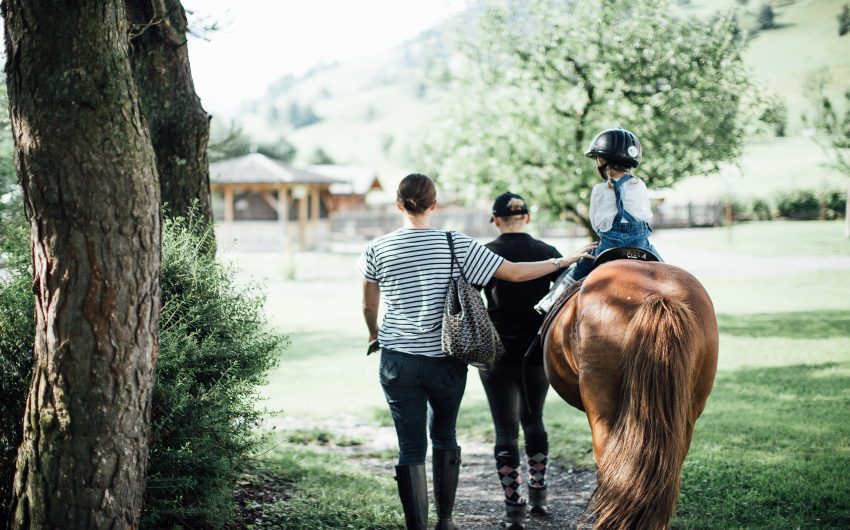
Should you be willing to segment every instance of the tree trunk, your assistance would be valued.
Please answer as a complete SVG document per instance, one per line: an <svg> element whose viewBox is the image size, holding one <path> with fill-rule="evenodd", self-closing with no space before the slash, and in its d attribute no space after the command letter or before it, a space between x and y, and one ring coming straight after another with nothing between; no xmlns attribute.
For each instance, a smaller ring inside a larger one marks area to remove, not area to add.
<svg viewBox="0 0 850 530"><path fill-rule="evenodd" d="M4 0L7 81L17 169L31 231L36 315L35 366L24 419L23 442L19 450L12 502L13 528L135 528L139 521L144 490L151 391L158 347L161 250L160 192L152 146L143 120L130 66L127 19L123 0L90 0L83 2L32 0Z"/></svg>
<svg viewBox="0 0 850 530"><path fill-rule="evenodd" d="M848 184L847 195L846 193L845 214L845 238L850 239L850 184Z"/></svg>
<svg viewBox="0 0 850 530"><path fill-rule="evenodd" d="M566 205L562 205L563 210L576 222L588 231L588 236L593 242L598 242L600 238L593 227L590 218L586 215L582 215L574 205L564 204Z"/></svg>
<svg viewBox="0 0 850 530"><path fill-rule="evenodd" d="M131 56L133 75L140 94L143 114L149 126L160 178L161 196L166 208L165 214L172 216L185 216L194 202L197 201L202 216L208 223L212 221L207 145L209 138L209 118L195 91L191 74L186 37L187 21L184 10L179 0L126 0L127 15L130 22Z"/></svg>

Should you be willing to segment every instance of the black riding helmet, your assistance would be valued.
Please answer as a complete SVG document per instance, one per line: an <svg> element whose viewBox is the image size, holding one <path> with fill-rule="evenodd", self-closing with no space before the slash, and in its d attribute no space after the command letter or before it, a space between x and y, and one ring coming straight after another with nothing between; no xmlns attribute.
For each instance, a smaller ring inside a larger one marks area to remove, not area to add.
<svg viewBox="0 0 850 530"><path fill-rule="evenodd" d="M623 166L631 168L637 167L641 163L642 151L641 144L636 136L631 132L621 128L609 129L597 134L591 143L586 156L594 158L598 156L615 165Z"/></svg>

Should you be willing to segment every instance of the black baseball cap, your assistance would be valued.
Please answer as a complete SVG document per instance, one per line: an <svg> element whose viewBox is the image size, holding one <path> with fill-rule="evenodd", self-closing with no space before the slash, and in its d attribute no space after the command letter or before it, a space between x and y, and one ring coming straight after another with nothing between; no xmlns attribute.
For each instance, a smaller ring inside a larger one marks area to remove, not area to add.
<svg viewBox="0 0 850 530"><path fill-rule="evenodd" d="M492 208L492 215L496 217L508 217L518 215L528 214L529 212L526 202L520 195L510 192L505 192L497 197L494 202Z"/></svg>

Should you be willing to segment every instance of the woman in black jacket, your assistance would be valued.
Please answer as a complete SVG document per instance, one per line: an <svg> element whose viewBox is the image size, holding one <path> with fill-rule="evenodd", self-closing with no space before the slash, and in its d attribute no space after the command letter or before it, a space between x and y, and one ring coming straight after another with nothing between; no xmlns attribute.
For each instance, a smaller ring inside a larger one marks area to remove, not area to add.
<svg viewBox="0 0 850 530"><path fill-rule="evenodd" d="M557 279L559 272L553 273L521 284L492 277L485 289L489 313L505 347L506 353L492 368L480 370L480 377L486 393L494 422L496 437L494 451L498 476L504 492L506 507L505 526L514 529L524 529L525 515L528 507L534 516L547 514L545 476L548 457L548 439L543 420L543 407L549 386L542 363L542 356L537 356L526 368L527 393L523 391L522 374L522 363L524 355L532 343L544 317L534 310L534 305L549 291L551 283ZM538 261L561 257L560 253L553 247L528 235L524 230L530 219L528 207L521 196L508 192L497 197L493 205L491 220L502 234L485 246L494 253L513 262ZM520 423L523 428L528 469L527 502L520 492L521 477L518 441Z"/></svg>

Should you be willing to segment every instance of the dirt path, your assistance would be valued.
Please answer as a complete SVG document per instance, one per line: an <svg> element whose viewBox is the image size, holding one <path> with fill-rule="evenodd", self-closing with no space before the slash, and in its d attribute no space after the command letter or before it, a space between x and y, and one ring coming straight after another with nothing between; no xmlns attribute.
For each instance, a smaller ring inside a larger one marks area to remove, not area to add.
<svg viewBox="0 0 850 530"><path fill-rule="evenodd" d="M500 528L504 509L504 499L497 477L491 448L479 443L461 442L463 448L462 464L455 508L455 520L462 530L488 530ZM563 529L574 528L596 484L595 472L584 470L575 471L557 459L550 463L550 472L547 477L550 514L545 517L528 517L528 530L541 529ZM377 474L393 476L395 461L363 457L360 461ZM350 458L359 458L353 454ZM430 478L430 465L428 472Z"/></svg>
<svg viewBox="0 0 850 530"><path fill-rule="evenodd" d="M459 439L462 450L462 463L455 507L455 520L462 530L490 530L500 528L504 510L504 499L498 479L492 454L492 446L476 441ZM585 470L575 470L562 460L554 459L550 464L547 476L549 515L545 517L528 517L527 530L576 528L577 523L596 485L595 471ZM395 458L375 458L376 453L390 453L397 448L394 428L354 423L346 421L322 423L319 427L336 432L345 432L348 437L364 440L363 444L346 447L328 447L327 450L344 454L347 459L377 475L388 477L394 476ZM429 477L429 491L432 492L429 454L427 469Z"/></svg>

